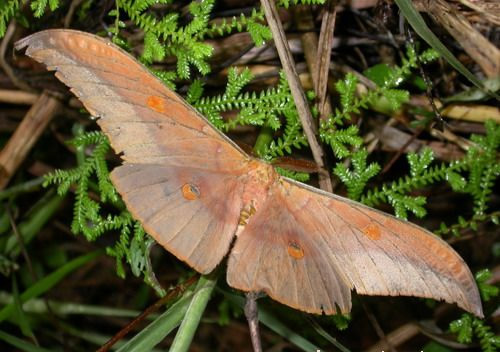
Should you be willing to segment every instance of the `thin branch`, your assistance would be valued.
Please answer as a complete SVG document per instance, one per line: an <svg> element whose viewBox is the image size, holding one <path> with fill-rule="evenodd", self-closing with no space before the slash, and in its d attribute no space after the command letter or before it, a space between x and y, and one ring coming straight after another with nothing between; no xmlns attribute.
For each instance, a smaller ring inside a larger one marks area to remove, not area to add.
<svg viewBox="0 0 500 352"><path fill-rule="evenodd" d="M64 28L70 28L71 23L75 12L77 7L84 1L82 0L73 0L65 17L64 24Z"/></svg>
<svg viewBox="0 0 500 352"><path fill-rule="evenodd" d="M371 310L363 301L364 300L360 300L362 306L364 311L373 327L380 340L386 345L384 347L392 352L396 352L396 350L387 337L380 325L376 317Z"/></svg>
<svg viewBox="0 0 500 352"><path fill-rule="evenodd" d="M33 282L39 281L38 280L38 279L33 267L31 259L26 249L25 243L23 238L19 231L14 219L14 218L9 208L7 207L6 211L9 219L12 230L18 242L19 246L19 247L27 265L28 270L32 278Z"/></svg>
<svg viewBox="0 0 500 352"><path fill-rule="evenodd" d="M106 352L110 350L112 346L122 339L130 332L140 323L146 319L149 315L155 312L169 302L180 295L199 279L199 276L193 276L185 282L176 286L168 294L161 298L152 305L150 306L134 319L103 345L96 352Z"/></svg>
<svg viewBox="0 0 500 352"><path fill-rule="evenodd" d="M0 89L0 102L5 103L12 104L27 105L31 105L35 103L38 98L39 94L18 90Z"/></svg>
<svg viewBox="0 0 500 352"><path fill-rule="evenodd" d="M254 352L262 352L262 348L259 331L258 318L258 311L256 299L258 298L258 293L252 292L248 292L246 295L246 301L244 309L244 312L248 322L252 344Z"/></svg>
<svg viewBox="0 0 500 352"><path fill-rule="evenodd" d="M261 0L261 4L263 9L269 26L272 32L275 44L293 96L303 128L309 143L314 159L320 170L319 175L319 179L320 187L324 190L331 192L332 188L331 180L328 171L325 170L324 153L316 138L312 115L308 105L306 97L300 83L293 58L290 51L288 44L274 1L270 0Z"/></svg>
<svg viewBox="0 0 500 352"><path fill-rule="evenodd" d="M301 36L301 41L307 66L310 73L317 98L317 101L321 102L319 91L317 90L319 85L318 78L318 66L320 61L318 58L318 36L314 30L314 24L310 7L308 6L297 6L295 13L295 20L297 27L300 32L304 32ZM332 113L332 109L327 91L326 94L323 105L323 110L321 110L318 102L318 109L320 112L321 116L327 116ZM333 46L333 40L332 42L332 48Z"/></svg>
<svg viewBox="0 0 500 352"><path fill-rule="evenodd" d="M0 189L4 188L23 161L32 147L42 134L48 124L57 113L61 105L59 101L46 92L44 92L31 107L7 143L0 152Z"/></svg>
<svg viewBox="0 0 500 352"><path fill-rule="evenodd" d="M15 22L16 21L12 20L9 25L6 32L4 37L0 44L0 65L3 69L13 84L20 89L26 91L31 92L34 90L30 86L18 78L17 77L12 68L6 60L5 57L8 45L11 39L15 32L16 26Z"/></svg>
<svg viewBox="0 0 500 352"><path fill-rule="evenodd" d="M312 74L316 76L315 83L315 90L319 100L319 105L320 119L325 120L328 116L328 109L326 105L327 97L327 85L328 81L332 47L333 47L334 32L336 20L336 1L330 0L323 14L320 35L318 45L317 57L319 61L317 67L317 71Z"/></svg>

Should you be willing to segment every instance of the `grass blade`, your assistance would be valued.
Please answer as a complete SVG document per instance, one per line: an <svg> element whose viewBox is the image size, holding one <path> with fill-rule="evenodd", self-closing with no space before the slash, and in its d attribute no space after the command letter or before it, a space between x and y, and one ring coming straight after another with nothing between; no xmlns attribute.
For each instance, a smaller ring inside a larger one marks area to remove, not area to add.
<svg viewBox="0 0 500 352"><path fill-rule="evenodd" d="M21 351L30 352L51 352L50 350L39 347L36 346L26 341L0 330L0 340L2 340L8 344L12 346L13 346Z"/></svg>
<svg viewBox="0 0 500 352"><path fill-rule="evenodd" d="M215 277L201 276L196 288L195 292L181 325L176 335L170 350L172 352L183 352L188 351L195 333L199 324L204 311L215 287L217 280L216 274Z"/></svg>
<svg viewBox="0 0 500 352"><path fill-rule="evenodd" d="M31 338L32 341L36 341L35 336L32 330L28 320L22 306L21 300L19 294L17 282L15 273L12 276L12 287L14 302L14 315L17 319L16 320L19 327L23 335L27 337Z"/></svg>
<svg viewBox="0 0 500 352"><path fill-rule="evenodd" d="M180 324L188 308L193 295L193 291L186 291L181 299L174 304L167 310L120 348L119 347L118 352L135 352L148 351L150 350L159 343L173 330Z"/></svg>
<svg viewBox="0 0 500 352"><path fill-rule="evenodd" d="M22 237L25 245L27 245L42 228L58 209L64 198L57 195L51 195L52 191L49 191L35 206L37 209L30 217L18 225L18 230ZM5 245L4 253L5 253L12 257L17 257L20 253L20 249L17 237L11 232Z"/></svg>
<svg viewBox="0 0 500 352"><path fill-rule="evenodd" d="M104 251L98 250L74 259L55 271L40 280L30 287L20 295L20 300L21 304L33 298L40 296L49 290L62 280L65 277L73 271L87 263L103 253ZM0 322L1 322L9 317L13 314L15 307L13 303L7 305L0 310Z"/></svg>
<svg viewBox="0 0 500 352"><path fill-rule="evenodd" d="M410 0L395 0L402 13L417 34L439 53L442 57L446 59L452 67L453 67L471 82L483 91L488 91L479 80L456 58L436 36L429 28L420 14L415 8ZM495 93L489 92L489 94L494 95L498 99L499 97Z"/></svg>
<svg viewBox="0 0 500 352"><path fill-rule="evenodd" d="M317 351L321 349L296 332L289 328L275 317L274 315L261 306L258 306L258 317L260 322L264 325L300 348L305 351ZM223 292L224 296L239 306L243 309L245 303L245 299L239 296L225 292Z"/></svg>

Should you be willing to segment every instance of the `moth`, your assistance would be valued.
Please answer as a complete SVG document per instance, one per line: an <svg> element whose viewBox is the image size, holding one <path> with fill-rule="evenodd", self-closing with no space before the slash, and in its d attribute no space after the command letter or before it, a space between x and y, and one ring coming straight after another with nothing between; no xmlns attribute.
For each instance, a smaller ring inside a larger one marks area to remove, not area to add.
<svg viewBox="0 0 500 352"><path fill-rule="evenodd" d="M355 202L295 181L279 175L270 164L247 155L234 143L213 127L206 119L174 92L167 88L131 56L116 46L97 36L72 30L48 30L36 33L17 42L16 49L26 48L26 54L47 66L82 102L108 137L114 150L123 157L123 164L112 171L111 179L132 214L158 243L200 273L210 273L227 256L227 281L230 286L243 291L264 292L276 301L306 312L320 314L347 313L351 308L351 291L366 295L395 295L426 297L453 303L478 316L483 316L479 292L471 272L460 256L445 242L423 228Z"/></svg>

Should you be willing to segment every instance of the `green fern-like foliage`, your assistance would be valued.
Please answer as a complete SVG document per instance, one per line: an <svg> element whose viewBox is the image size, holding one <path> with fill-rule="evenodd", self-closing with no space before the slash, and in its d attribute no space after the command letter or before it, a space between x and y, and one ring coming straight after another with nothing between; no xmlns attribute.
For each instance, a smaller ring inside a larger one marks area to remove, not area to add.
<svg viewBox="0 0 500 352"><path fill-rule="evenodd" d="M348 169L344 164L338 163L333 171L347 187L349 199L350 198L358 201L368 181L380 172L380 166L374 162L367 165L367 160L368 152L364 149L355 152L352 156L352 162L353 170Z"/></svg>
<svg viewBox="0 0 500 352"><path fill-rule="evenodd" d="M49 7L51 11L53 11L57 9L60 5L60 1L58 0L34 0L33 2L32 0L30 5L35 17L40 17L45 13L47 6Z"/></svg>
<svg viewBox="0 0 500 352"><path fill-rule="evenodd" d="M473 316L471 314L465 313L459 319L455 320L450 323L450 331L457 334L457 340L462 343L471 343L475 337L480 345L483 352L494 352L500 350L500 336L494 334L491 327L487 325L484 321ZM493 298L498 297L499 291L498 287L487 284L487 282L492 276L488 270L481 270L475 275L483 302L488 302Z"/></svg>
<svg viewBox="0 0 500 352"><path fill-rule="evenodd" d="M308 173L301 172L295 171L290 170L279 167L276 166L275 168L277 172L281 175L295 180L301 182L305 182L309 181L310 177Z"/></svg>
<svg viewBox="0 0 500 352"><path fill-rule="evenodd" d="M270 143L268 147L261 155L266 161L276 157L292 153L292 147L299 149L303 146L308 146L307 140L302 130L302 126L300 122L298 114L294 106L288 105L286 109L283 112L286 122L282 136L275 139Z"/></svg>
<svg viewBox="0 0 500 352"><path fill-rule="evenodd" d="M474 337L478 339L482 352L494 352L499 350L500 346L500 336L494 334L490 326L486 325L483 321L469 314L463 314L461 318L452 322L450 325L450 329L452 332L457 334L457 340L462 343L471 343Z"/></svg>
<svg viewBox="0 0 500 352"><path fill-rule="evenodd" d="M434 158L431 149L426 149L420 154L409 153L407 157L410 168L410 175L406 176L379 188L369 190L359 199L364 203L371 206L375 206L381 202L389 203L393 206L396 216L403 218L407 218L407 212L410 211L422 218L426 213L424 206L425 204L425 198L420 196L414 197L406 195L417 189L441 180L445 180L450 173L456 172L466 167L466 162L455 162L448 164L442 164L439 166L429 167ZM357 180L351 181L356 184Z"/></svg>
<svg viewBox="0 0 500 352"><path fill-rule="evenodd" d="M266 115L256 108L272 107L273 104L280 104L283 100L288 98L289 94L286 88L280 87L276 90L270 89L259 94L255 93L242 92L242 89L251 81L253 77L250 71L246 69L239 73L234 69L229 69L228 81L224 94L208 97L203 97L203 86L200 81L195 81L190 87L188 94L188 101L194 106L215 126L226 131L239 125L262 125L266 119ZM225 122L221 114L233 110L238 110L239 112L235 119ZM272 110L271 115L276 114L275 109Z"/></svg>
<svg viewBox="0 0 500 352"><path fill-rule="evenodd" d="M279 6L284 6L282 7L288 8L292 5L296 5L300 4L305 5L321 5L326 3L326 0L281 0L279 1L278 2Z"/></svg>
<svg viewBox="0 0 500 352"><path fill-rule="evenodd" d="M19 0L8 0L0 2L0 38L2 38L5 34L6 29L9 22L16 14L20 6L23 1Z"/></svg>
<svg viewBox="0 0 500 352"><path fill-rule="evenodd" d="M213 48L202 41L203 37L201 34L207 29L210 12L213 6L214 1L192 2L189 7L190 12L193 17L192 21L183 27L178 24L179 15L175 13L166 14L159 18L147 11L151 5L158 3L165 4L172 1L146 1L118 0L116 13L117 19L116 23L120 24L119 17L119 11L124 11L136 25L145 31L144 50L141 59L146 65L161 60L166 56L174 55L177 59L177 75L181 78L187 79L191 76L190 65L194 66L201 74L206 74L211 70L206 60L212 55ZM115 36L119 36L117 27Z"/></svg>
<svg viewBox="0 0 500 352"><path fill-rule="evenodd" d="M297 112L285 77L282 72L277 86L258 92L242 92L243 87L249 83L253 77L248 69L239 73L234 69L229 70L228 82L225 92L219 96L203 97L203 87L200 81L196 81L191 85L186 99L197 108L215 126L221 130L228 131L239 125L269 126L273 131L283 130L282 136L272 139L258 151L259 156L266 160L271 160L276 157L292 153L292 148L300 148L308 143L303 133ZM224 120L221 113L236 110L239 112L235 118L228 121ZM285 121L284 126L279 117L283 117Z"/></svg>
<svg viewBox="0 0 500 352"><path fill-rule="evenodd" d="M264 20L264 14L259 10L253 9L250 16L240 15L239 17L233 16L230 21L223 19L221 23L216 24L214 23L209 25L206 35L210 37L221 36L230 34L236 32L248 31L254 43L258 46L262 45L271 38L271 34L269 28L262 24Z"/></svg>
<svg viewBox="0 0 500 352"><path fill-rule="evenodd" d="M449 226L443 223L437 233L444 234L451 233L458 236L461 230L470 228L475 230L478 223L490 221L498 225L500 211L490 211L488 204L490 202L494 184L496 180L500 175L500 165L498 162L497 156L500 145L500 125L490 120L485 123L486 136L472 135L471 140L475 143L475 147L469 149L466 156L461 162L465 164L463 169L466 174L451 172L449 175L449 181L452 187L455 191L468 194L472 197L474 204L474 214L470 219L466 219L459 217L457 223Z"/></svg>
<svg viewBox="0 0 500 352"><path fill-rule="evenodd" d="M58 194L63 195L67 194L71 186L74 186L75 199L73 211L72 232L76 234L83 234L89 241L93 241L105 233L111 231L120 233L119 239L114 246L108 248L107 253L117 259L117 272L120 277L125 277L125 270L123 266L123 261L128 263L134 275L139 276L143 274L147 283L151 284L158 292L163 292L157 283L148 265L147 256L148 247L153 241L144 231L138 222L132 219L130 213L126 210L109 178L109 171L106 160L106 156L110 148L109 143L105 135L100 132L93 131L79 135L69 143L80 150L92 148L90 155L86 156L76 168L68 170L57 170L45 176L45 186L56 185ZM103 210L104 206L110 206L114 209L114 213ZM99 195L99 202L91 197L91 191Z"/></svg>
<svg viewBox="0 0 500 352"><path fill-rule="evenodd" d="M190 2L189 11L192 17L191 21L183 26L179 25L179 13L163 14L160 18L149 11L150 7L155 4L164 4L171 3L171 0L147 1L117 0L117 8L109 14L116 18L115 27L112 31L115 42L123 46L125 42L119 35L119 31L125 25L120 20L120 12L124 11L134 24L145 31L144 44L144 50L140 60L147 65L162 60L167 56L174 56L177 60L176 74L178 78L187 79L191 78L191 68L193 67L204 76L211 71L207 60L211 57L213 49L210 45L204 42L206 38L244 31L248 31L256 44L261 45L271 37L269 29L260 23L263 19L263 14L255 10L248 16L233 17L230 23L226 20L219 24L209 23L210 15L216 0L208 0L200 2Z"/></svg>
<svg viewBox="0 0 500 352"><path fill-rule="evenodd" d="M15 18L24 25L27 26L27 22L19 11L23 4L28 2L25 0L4 0L0 2L0 38L4 37L7 25L11 19ZM40 18L49 8L53 12L61 6L60 0L34 0L30 2L30 7L33 12L33 14L36 18Z"/></svg>
<svg viewBox="0 0 500 352"><path fill-rule="evenodd" d="M98 182L98 188L100 192L101 202L105 203L109 200L116 202L119 200L115 190L108 177L109 173L105 160L105 156L110 148L106 138L100 132L93 132L76 137L71 143L76 147L84 147L90 145L95 145L94 149L90 157L86 158L83 163L76 168L71 170L58 170L46 176L45 182L45 186L52 184L58 184L58 194L65 195L73 184L77 185L75 193L76 196L74 208L74 216L71 228L74 234L82 234L90 241L94 240L106 231L119 228L124 219L119 217L114 217L102 218L99 214L101 208L100 203L94 200L89 197L89 186L90 178L95 172Z"/></svg>
<svg viewBox="0 0 500 352"><path fill-rule="evenodd" d="M446 180L454 190L470 194L474 200L474 217L468 221L460 219L460 226L454 224L450 230L444 223L439 233L456 232L459 228L474 227L477 221L497 221L498 213L487 213L487 206L494 182L498 178L500 165L496 162L499 140L498 133L499 125L492 121L488 121L485 126L487 131L486 137L472 136L471 140L476 143L476 147L470 149L464 159L435 166L431 164L434 158L430 150L424 150L419 155L412 153L408 154L409 175L374 189L364 191L369 181L380 172L380 165L367 162L368 153L361 146L362 141L356 126L343 127L345 123L350 120L350 115L370 106L377 100L384 99L395 110L408 100L408 92L396 88L407 79L420 62L425 63L436 59L436 53L431 49L417 55L413 48L409 47L401 66L388 68L384 75L376 79L376 87L360 96L355 95L357 79L353 74L347 74L344 80L338 82L336 86L340 96L340 105L334 112L320 127L320 138L330 146L335 156L340 159L351 158L352 163L349 169L342 160L334 167L334 172L346 186L350 198L358 200L370 206L375 206L382 202L390 204L398 217L408 218L408 211L422 218L426 214L425 205L426 199L421 196L412 196L411 193L425 186Z"/></svg>
<svg viewBox="0 0 500 352"><path fill-rule="evenodd" d="M346 185L349 197L361 201L372 207L383 201L392 205L398 217L407 218L408 210L421 217L425 215L425 198L411 196L407 194L416 188L421 187L439 178L443 178L454 170L459 170L462 165L454 165L451 169L447 167L429 172L428 167L433 158L430 150L425 151L419 156L410 153L408 157L410 165L410 175L393 183L389 186L383 186L381 190L370 190L365 196L363 193L369 181L379 173L381 167L375 163L367 163L368 152L362 146L362 139L356 126L343 126L351 119L351 114L360 113L361 109L365 109L375 102L383 99L393 110L397 110L404 102L408 101L409 95L407 91L396 88L410 76L412 70L416 68L419 62L428 62L433 60L437 57L434 51L428 49L418 56L412 47L408 47L406 56L399 67L387 68L383 76L376 80L376 87L359 96L356 95L357 78L354 74L348 73L344 80L337 81L336 88L340 96L340 105L328 119L320 124L320 139L330 146L335 156L341 160L350 157L352 162L351 169L346 166L344 162L337 163L334 169L334 173Z"/></svg>
<svg viewBox="0 0 500 352"><path fill-rule="evenodd" d="M381 202L389 203L394 207L396 215L403 218L407 218L407 210L418 216L425 216L425 199L421 197L412 197L407 194L420 188L434 183L444 181L448 182L454 191L470 194L474 201L474 216L470 221L460 220L460 226L455 226L453 231L446 226L442 225L439 233L443 234L451 232L457 233L459 228L476 227L476 222L489 220L495 221L498 216L497 212L488 213L488 206L494 182L500 175L500 166L497 161L496 156L498 152L500 140L500 125L492 121L487 121L485 125L487 133L485 137L473 135L470 139L476 142L476 146L469 149L465 157L458 161L432 166L433 156L431 151L426 149L419 155L412 153L408 154L408 161L410 168L410 175L385 185L381 187L369 190L359 199L364 203L373 207ZM351 178L346 183L349 188L360 188L367 184L363 177ZM337 166L336 172L342 180L347 178L343 175L347 172L341 166Z"/></svg>
<svg viewBox="0 0 500 352"><path fill-rule="evenodd" d="M500 126L493 121L489 121L485 124L486 132L486 136L472 135L471 140L477 144L480 148L471 148L467 156L471 162L470 174L468 180L463 185L463 191L472 195L474 199L474 212L480 215L484 215L487 210L487 203L490 197L495 179L500 175L500 164L497 159L498 149L500 145ZM460 183L457 188L459 189Z"/></svg>
<svg viewBox="0 0 500 352"><path fill-rule="evenodd" d="M418 67L418 63L426 63L436 59L437 55L435 51L431 50L426 50L418 56L412 46L407 47L406 58L403 58L401 66L397 66L392 68L388 68L385 75L378 80L375 88L367 91L366 93L360 96L356 96L356 87L358 80L354 74L348 73L344 80L337 81L336 88L340 96L340 107L336 108L333 114L320 124L320 137L322 141L330 146L335 156L340 159L344 158L350 155L353 149L355 150L361 146L362 140L357 127L352 125L346 128L344 124L351 119L351 114L359 114L361 109L365 109L376 103L378 104L382 101L393 111L399 109L401 105L409 100L409 93L405 90L397 89L398 86L408 78L413 70Z"/></svg>

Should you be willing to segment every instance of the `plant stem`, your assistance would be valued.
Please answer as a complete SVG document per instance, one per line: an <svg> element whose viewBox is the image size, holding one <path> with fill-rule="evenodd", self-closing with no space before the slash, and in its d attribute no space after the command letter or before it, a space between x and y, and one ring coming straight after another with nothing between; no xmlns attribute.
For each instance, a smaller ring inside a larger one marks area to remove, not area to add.
<svg viewBox="0 0 500 352"><path fill-rule="evenodd" d="M52 195L48 200L44 199L44 206L39 208L29 219L20 223L18 227L18 231L22 237L25 244L28 244L33 238L43 227L59 207L64 198L58 195ZM11 233L6 243L5 249L4 253L10 253L11 257L19 256L20 250L19 243L14 233Z"/></svg>
<svg viewBox="0 0 500 352"><path fill-rule="evenodd" d="M304 132L306 136L314 158L319 170L319 180L320 188L328 192L332 192L332 185L330 176L328 172L325 168L324 152L315 135L316 131L313 121L312 115L304 92L299 81L295 63L291 54L287 39L274 2L270 0L261 0L261 5L266 17L269 26L272 32L274 41L284 70L289 84Z"/></svg>
<svg viewBox="0 0 500 352"><path fill-rule="evenodd" d="M20 193L23 193L30 192L38 190L40 185L42 185L44 181L44 177L39 177L28 181L21 184L16 185L9 188L0 192L0 200L2 200L11 197Z"/></svg>
<svg viewBox="0 0 500 352"><path fill-rule="evenodd" d="M217 273L212 276L202 276L199 281L195 290L195 293L177 333L169 352L183 352L188 351L195 333L200 322L203 313L216 285L217 279Z"/></svg>
<svg viewBox="0 0 500 352"><path fill-rule="evenodd" d="M266 152L268 147L272 141L273 139L274 132L272 128L266 123L261 129L256 141L253 149L257 156L263 156Z"/></svg>
<svg viewBox="0 0 500 352"><path fill-rule="evenodd" d="M76 258L69 262L50 274L40 280L30 287L20 295L20 300L21 304L33 298L38 297L48 291L69 274L80 267L94 259L103 252L99 250ZM10 303L2 308L0 311L0 322L10 317L14 311L14 303Z"/></svg>

